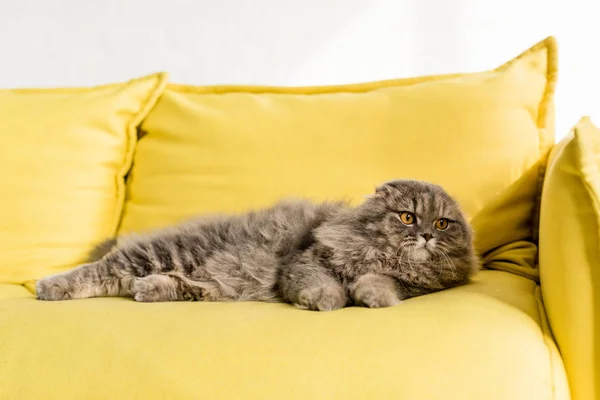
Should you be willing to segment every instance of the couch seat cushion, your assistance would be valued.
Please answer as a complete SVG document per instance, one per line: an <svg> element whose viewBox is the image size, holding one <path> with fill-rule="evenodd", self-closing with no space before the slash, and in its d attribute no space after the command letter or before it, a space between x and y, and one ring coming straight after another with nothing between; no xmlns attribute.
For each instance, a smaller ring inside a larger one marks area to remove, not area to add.
<svg viewBox="0 0 600 400"><path fill-rule="evenodd" d="M566 379L561 360L548 333L537 287L531 280L502 271L483 271L471 285L409 300L389 309L348 308L328 313L307 312L285 304L245 303L166 303L140 304L128 299L104 298L59 302L39 302L22 286L0 285L0 399L244 399L487 399L567 399Z"/></svg>

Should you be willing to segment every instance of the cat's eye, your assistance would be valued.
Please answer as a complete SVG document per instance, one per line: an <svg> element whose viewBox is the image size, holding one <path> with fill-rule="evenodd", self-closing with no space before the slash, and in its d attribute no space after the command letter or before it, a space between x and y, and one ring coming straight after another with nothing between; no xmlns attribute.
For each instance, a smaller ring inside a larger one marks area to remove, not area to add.
<svg viewBox="0 0 600 400"><path fill-rule="evenodd" d="M448 219L443 218L439 218L435 223L435 225L436 229L442 231L447 229L449 225L449 223Z"/></svg>
<svg viewBox="0 0 600 400"><path fill-rule="evenodd" d="M411 225L415 222L415 218L414 214L406 211L399 213L399 217L402 223L406 225Z"/></svg>

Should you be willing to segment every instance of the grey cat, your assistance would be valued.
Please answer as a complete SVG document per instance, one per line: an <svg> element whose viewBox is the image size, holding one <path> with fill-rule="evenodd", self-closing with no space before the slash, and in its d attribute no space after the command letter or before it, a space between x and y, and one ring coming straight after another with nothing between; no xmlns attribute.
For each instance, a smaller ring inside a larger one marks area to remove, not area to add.
<svg viewBox="0 0 600 400"><path fill-rule="evenodd" d="M251 301L288 302L304 309L326 311L354 305L374 308L392 306L405 299L465 284L480 266L473 248L472 231L457 203L439 186L420 181L396 180L383 184L361 205L353 208L342 202L283 201L270 208L241 215L206 217L148 235L124 237L109 245L109 250L101 258L64 273L42 279L37 284L37 297L41 300L59 300L106 296L129 296L140 302L195 300L208 301Z"/></svg>

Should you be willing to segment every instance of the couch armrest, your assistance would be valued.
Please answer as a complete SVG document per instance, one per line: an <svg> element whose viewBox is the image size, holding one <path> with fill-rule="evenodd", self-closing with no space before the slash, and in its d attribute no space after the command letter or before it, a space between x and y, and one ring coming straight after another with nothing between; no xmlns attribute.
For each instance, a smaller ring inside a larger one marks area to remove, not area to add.
<svg viewBox="0 0 600 400"><path fill-rule="evenodd" d="M541 204L539 258L542 293L550 324L565 364L572 396L575 400L600 398L600 132L588 118L583 118L569 135L557 145L551 153L543 189Z"/></svg>

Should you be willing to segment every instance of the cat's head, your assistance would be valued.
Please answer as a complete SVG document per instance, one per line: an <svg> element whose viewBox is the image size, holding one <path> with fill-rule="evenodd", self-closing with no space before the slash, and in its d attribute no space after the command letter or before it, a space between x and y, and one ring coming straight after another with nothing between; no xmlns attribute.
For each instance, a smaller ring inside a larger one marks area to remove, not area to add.
<svg viewBox="0 0 600 400"><path fill-rule="evenodd" d="M408 180L395 180L383 184L377 188L375 194L371 196L358 208L359 220L375 239L396 250L399 257L405 257L405 262L426 263L431 260L464 258L465 262L473 259L473 235L472 230L457 202L440 186L422 181ZM466 271L468 275L472 271Z"/></svg>

